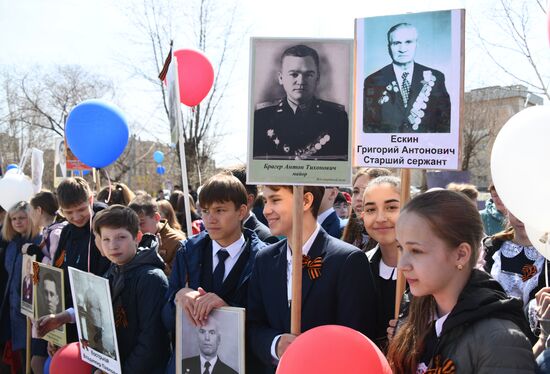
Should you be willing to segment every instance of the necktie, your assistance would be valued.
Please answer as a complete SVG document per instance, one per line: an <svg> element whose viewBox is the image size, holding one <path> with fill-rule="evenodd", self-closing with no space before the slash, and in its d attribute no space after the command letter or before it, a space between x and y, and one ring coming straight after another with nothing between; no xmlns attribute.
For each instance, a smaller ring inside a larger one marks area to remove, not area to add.
<svg viewBox="0 0 550 374"><path fill-rule="evenodd" d="M402 77L402 85L401 92L403 100L404 106L407 107L407 105L409 97L410 85L407 79L407 78L409 74L408 72L403 72Z"/></svg>
<svg viewBox="0 0 550 374"><path fill-rule="evenodd" d="M203 374L209 374L211 373L209 369L211 365L210 362L206 361L204 365L205 368Z"/></svg>
<svg viewBox="0 0 550 374"><path fill-rule="evenodd" d="M225 261L229 255L226 249L220 249L216 254L218 258L218 263L214 271L213 276L213 292L218 293L221 289L225 272Z"/></svg>

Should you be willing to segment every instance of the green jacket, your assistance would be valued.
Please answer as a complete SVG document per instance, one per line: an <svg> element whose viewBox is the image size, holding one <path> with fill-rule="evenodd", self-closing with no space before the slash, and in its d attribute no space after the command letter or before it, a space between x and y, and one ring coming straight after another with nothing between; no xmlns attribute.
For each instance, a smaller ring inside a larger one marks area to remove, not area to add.
<svg viewBox="0 0 550 374"><path fill-rule="evenodd" d="M490 198L486 203L485 209L481 210L480 214L483 224L485 233L487 236L491 236L499 232L503 231L506 227L507 219L502 213L497 210L495 204Z"/></svg>

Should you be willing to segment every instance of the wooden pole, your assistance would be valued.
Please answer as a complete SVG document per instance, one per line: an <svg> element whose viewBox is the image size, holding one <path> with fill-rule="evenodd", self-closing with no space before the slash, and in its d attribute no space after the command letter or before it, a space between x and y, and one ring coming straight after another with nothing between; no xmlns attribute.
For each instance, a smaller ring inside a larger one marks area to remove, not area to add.
<svg viewBox="0 0 550 374"><path fill-rule="evenodd" d="M405 290L406 285L406 281L404 276L402 272L398 271L396 286L395 303L394 318L397 319L399 315L399 311L402 297ZM410 199L410 169L401 169L401 206L407 203ZM398 252L398 263L400 256L400 252Z"/></svg>
<svg viewBox="0 0 550 374"><path fill-rule="evenodd" d="M25 369L26 374L31 374L31 322L29 316L25 319L27 320L26 327L27 332L26 339L26 343L25 362Z"/></svg>
<svg viewBox="0 0 550 374"><path fill-rule="evenodd" d="M302 238L303 216L303 200L304 190L303 186L293 186L293 222L291 246L292 250L292 291L291 314L291 334L298 335L301 333L301 317L302 295Z"/></svg>

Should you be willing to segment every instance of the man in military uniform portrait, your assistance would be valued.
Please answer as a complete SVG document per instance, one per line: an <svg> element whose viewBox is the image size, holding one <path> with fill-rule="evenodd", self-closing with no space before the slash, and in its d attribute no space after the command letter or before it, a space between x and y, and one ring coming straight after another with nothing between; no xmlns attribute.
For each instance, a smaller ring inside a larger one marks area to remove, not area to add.
<svg viewBox="0 0 550 374"><path fill-rule="evenodd" d="M439 71L415 62L415 57L418 39L417 29L410 23L400 23L391 27L387 33L388 50L392 63L375 72L367 77L364 82L363 113L363 132L368 133L450 133L450 99L445 84L445 75Z"/></svg>
<svg viewBox="0 0 550 374"><path fill-rule="evenodd" d="M257 104L254 113L253 158L257 160L299 160L348 161L348 116L343 105L328 101L322 100L316 96L316 91L321 78L319 56L316 50L306 45L295 45L286 49L282 54L277 79L279 85L284 89L286 96L272 101Z"/></svg>

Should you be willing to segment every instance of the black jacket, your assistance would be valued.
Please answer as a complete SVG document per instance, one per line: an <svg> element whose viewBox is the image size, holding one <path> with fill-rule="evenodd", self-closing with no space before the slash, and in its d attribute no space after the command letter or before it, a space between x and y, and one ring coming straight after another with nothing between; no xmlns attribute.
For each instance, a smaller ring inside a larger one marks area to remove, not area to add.
<svg viewBox="0 0 550 374"><path fill-rule="evenodd" d="M127 264L120 266L112 264L106 275L110 283L117 338L123 373L163 373L169 354L169 339L162 325L161 316L161 311L164 304L168 283L164 271L165 264L158 254L158 243L153 235L147 235L146 240L142 240L136 256Z"/></svg>
<svg viewBox="0 0 550 374"><path fill-rule="evenodd" d="M277 237L272 235L268 227L258 220L255 214L251 212L250 216L243 223L243 227L252 231L255 232L259 239L265 243L272 244L278 242L279 240Z"/></svg>
<svg viewBox="0 0 550 374"><path fill-rule="evenodd" d="M83 227L78 227L70 223L63 228L60 235L58 247L52 263L55 267L63 268L65 307L69 308L73 306L68 269L69 266L83 271L90 272L101 277L106 272L110 265L109 260L100 253L95 244L95 236L92 231L91 227L88 223ZM67 324L67 343L74 342L78 340L76 325L72 324ZM106 208L108 205L101 203L93 203L93 210L94 214ZM88 250L90 254L89 267L88 269Z"/></svg>
<svg viewBox="0 0 550 374"><path fill-rule="evenodd" d="M517 373L530 372L534 366L534 358L530 347L536 340L531 331L522 310L522 302L517 299L508 297L500 284L483 271L474 270L466 286L461 293L455 306L444 323L442 328L441 335L434 346L430 368L449 366L453 363L457 373Z"/></svg>

